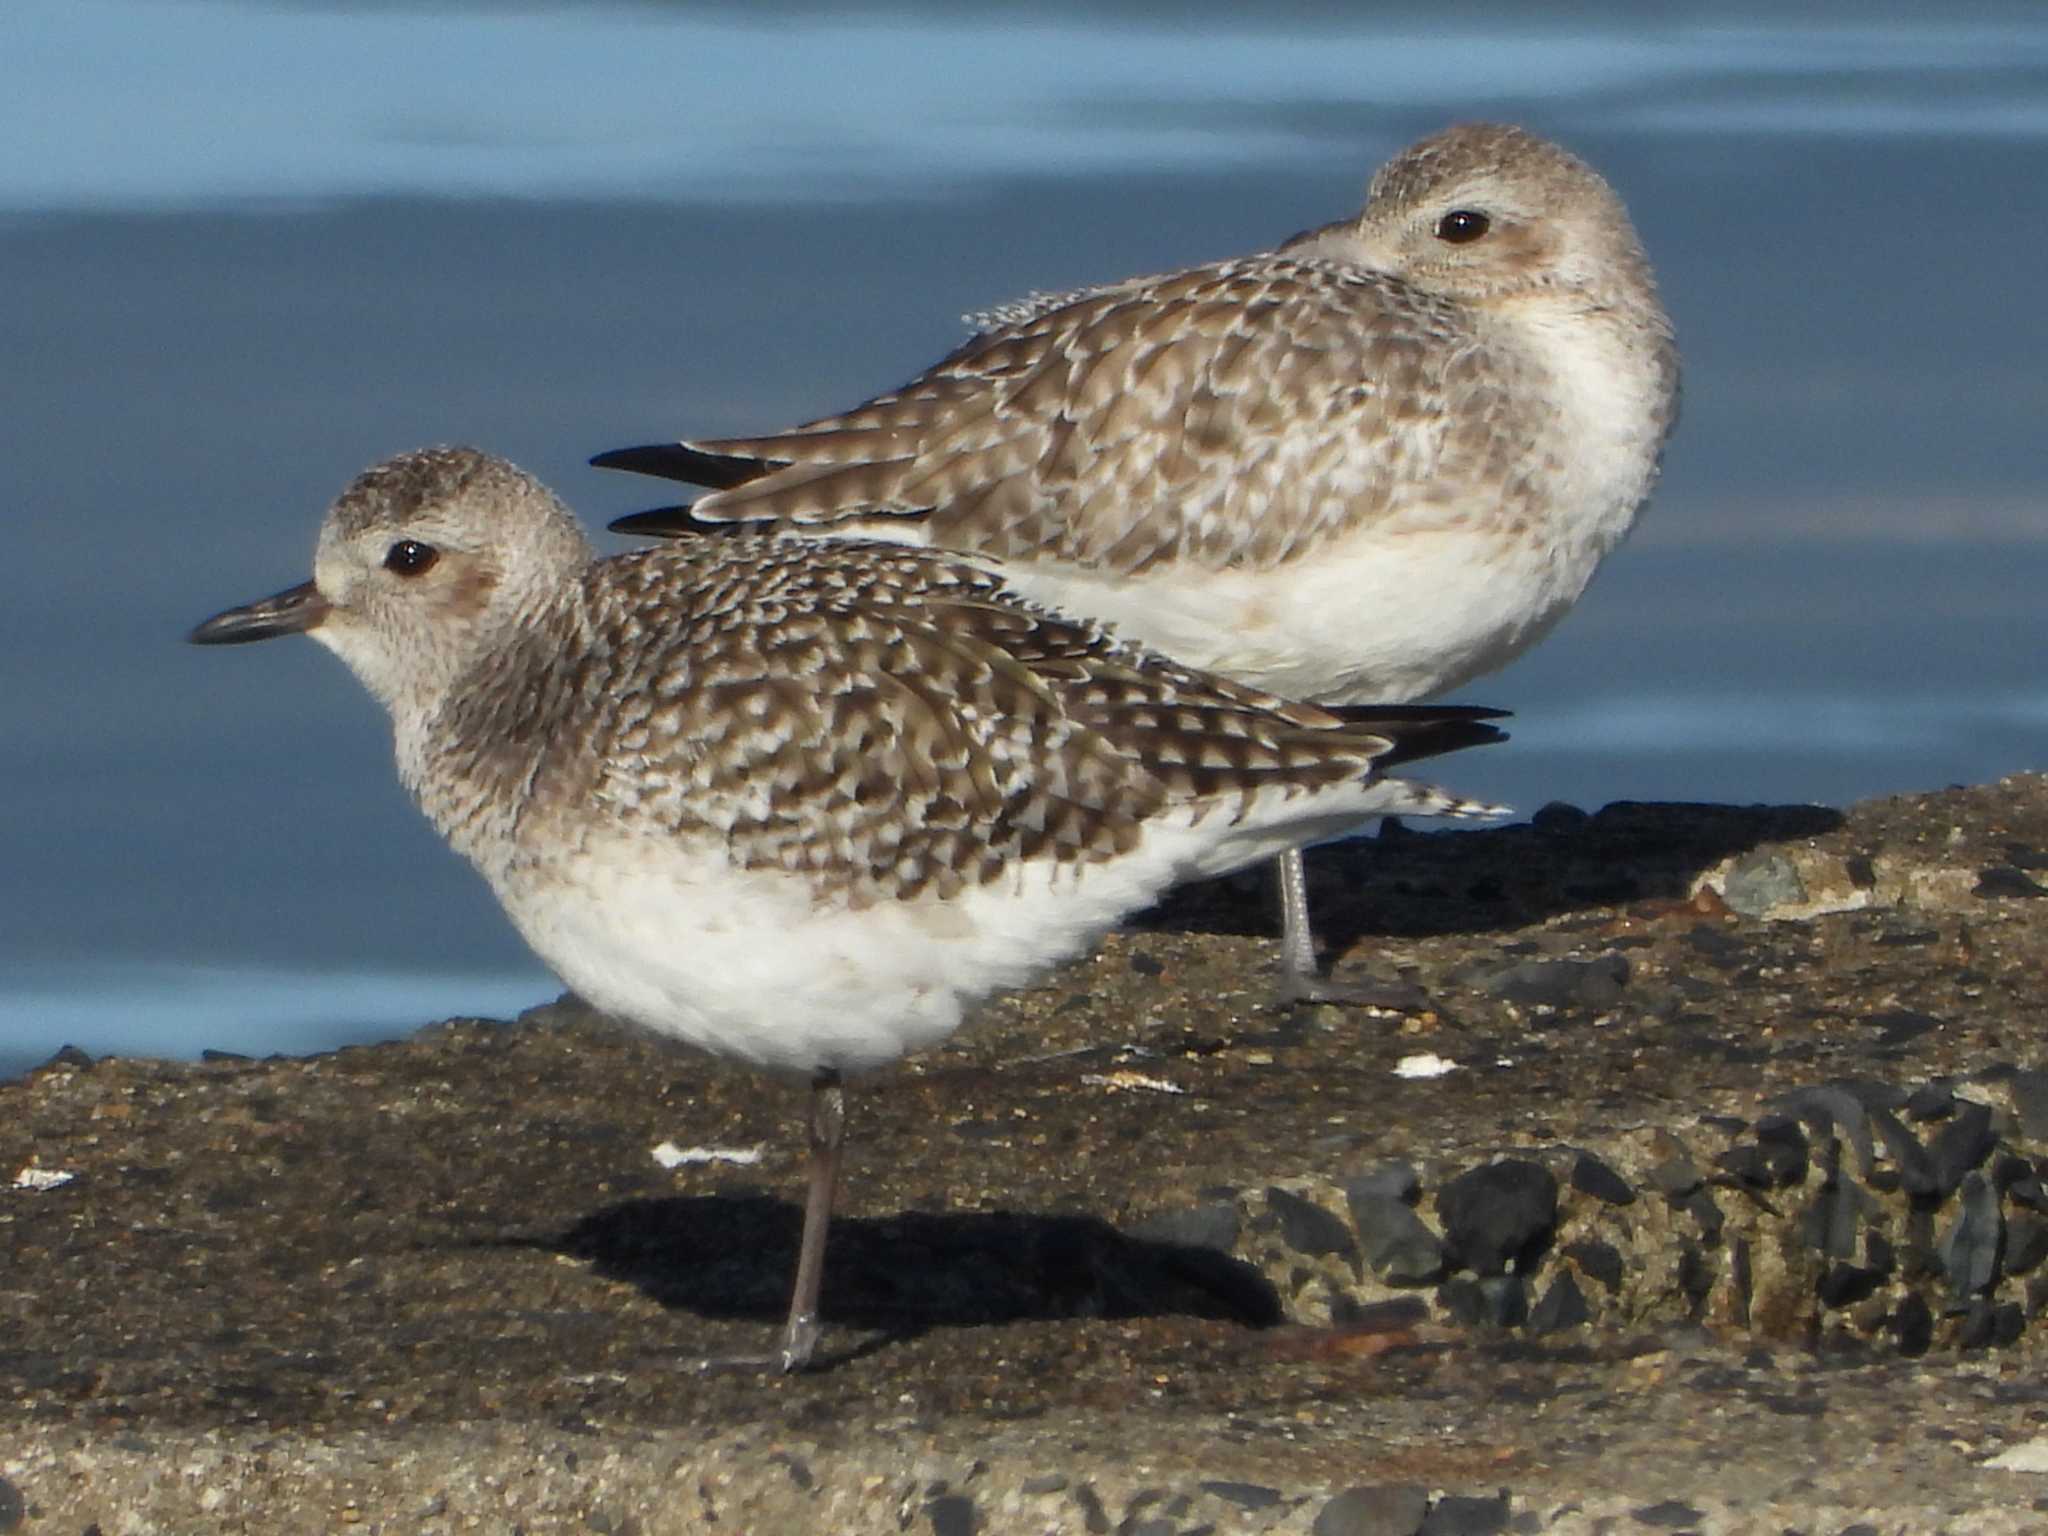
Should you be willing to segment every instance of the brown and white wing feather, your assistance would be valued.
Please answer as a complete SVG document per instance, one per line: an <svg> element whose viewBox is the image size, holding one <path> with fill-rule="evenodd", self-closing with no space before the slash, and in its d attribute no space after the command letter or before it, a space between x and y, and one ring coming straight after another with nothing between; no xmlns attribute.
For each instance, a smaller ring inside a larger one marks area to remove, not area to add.
<svg viewBox="0 0 2048 1536"><path fill-rule="evenodd" d="M1339 532L1387 513L1435 473L1444 448L1445 332L1463 324L1456 310L1388 276L1336 262L1266 254L1095 290L1035 309L976 337L907 386L850 411L771 436L684 442L664 464L660 447L603 456L600 463L724 485L688 508L689 523L747 522L889 536L889 519L919 519L929 542L980 557L1061 561L1129 573L1169 560L1263 568L1281 564ZM627 519L635 532L663 531L657 520Z"/></svg>

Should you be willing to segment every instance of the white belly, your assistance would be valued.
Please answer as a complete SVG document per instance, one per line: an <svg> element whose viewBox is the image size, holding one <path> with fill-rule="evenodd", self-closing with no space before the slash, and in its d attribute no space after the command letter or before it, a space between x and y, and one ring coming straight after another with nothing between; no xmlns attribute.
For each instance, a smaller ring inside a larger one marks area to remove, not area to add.
<svg viewBox="0 0 2048 1536"><path fill-rule="evenodd" d="M1502 540L1454 526L1390 536L1365 535L1266 571L1176 569L1136 576L1110 576L1069 566L1005 564L999 568L1007 581L1032 600L1112 623L1120 636L1156 648L1180 661L1293 697L1324 703L1399 702L1434 695L1504 665L1546 633L1580 595L1598 563L1599 553Z"/></svg>

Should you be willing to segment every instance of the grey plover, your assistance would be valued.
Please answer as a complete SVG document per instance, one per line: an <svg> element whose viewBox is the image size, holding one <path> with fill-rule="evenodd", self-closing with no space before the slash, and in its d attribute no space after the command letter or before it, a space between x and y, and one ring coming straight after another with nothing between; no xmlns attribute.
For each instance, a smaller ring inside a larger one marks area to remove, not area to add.
<svg viewBox="0 0 2048 1536"><path fill-rule="evenodd" d="M620 519L615 530L657 534L741 523L789 534L877 536L944 548L998 569L1016 590L1202 669L1325 705L1432 697L1501 666L1543 636L1576 600L1648 498L1678 403L1678 356L1647 258L1620 200L1599 174L1560 147L1512 126L1459 125L1404 150L1374 176L1363 211L1251 256L1004 306L961 348L906 385L844 413L764 437L688 441L607 452L592 462L711 487L692 504ZM1283 996L1343 999L1351 992L1318 978L1298 852L1282 860Z"/></svg>
<svg viewBox="0 0 2048 1536"><path fill-rule="evenodd" d="M1027 982L1178 881L1228 871L1383 813L1476 816L1489 809L1383 774L1393 764L1497 738L1475 709L1330 712L1197 672L1018 599L991 573L935 552L867 540L812 545L758 535L689 540L597 560L574 519L545 487L508 463L470 449L436 448L404 455L362 473L326 513L310 582L205 621L190 639L223 644L304 631L339 655L391 714L400 778L430 821L481 872L525 940L579 995L608 1013L755 1066L810 1078L810 1180L793 1306L774 1363L791 1370L810 1359L844 1115L840 1078L943 1039L986 994Z"/></svg>

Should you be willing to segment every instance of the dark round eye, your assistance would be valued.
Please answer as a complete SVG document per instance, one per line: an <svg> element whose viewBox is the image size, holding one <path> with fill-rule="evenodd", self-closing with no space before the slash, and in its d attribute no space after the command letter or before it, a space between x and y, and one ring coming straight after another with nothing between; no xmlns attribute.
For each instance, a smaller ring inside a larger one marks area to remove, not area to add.
<svg viewBox="0 0 2048 1536"><path fill-rule="evenodd" d="M386 569L402 576L416 576L431 568L438 558L438 551L433 547L412 539L403 539L391 544L382 563Z"/></svg>
<svg viewBox="0 0 2048 1536"><path fill-rule="evenodd" d="M1435 231L1437 237L1447 243L1462 244L1477 240L1487 232L1491 221L1484 213L1468 209L1458 209L1445 214L1437 223Z"/></svg>

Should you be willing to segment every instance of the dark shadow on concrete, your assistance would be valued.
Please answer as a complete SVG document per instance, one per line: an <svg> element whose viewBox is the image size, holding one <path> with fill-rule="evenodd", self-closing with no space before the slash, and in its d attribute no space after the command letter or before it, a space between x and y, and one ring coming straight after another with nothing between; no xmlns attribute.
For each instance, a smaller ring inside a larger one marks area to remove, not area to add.
<svg viewBox="0 0 2048 1536"><path fill-rule="evenodd" d="M1390 820L1377 836L1324 845L1308 853L1310 904L1318 937L1326 954L1339 956L1372 937L1419 937L1513 929L1589 909L1639 901L1683 899L1701 873L1729 857L1769 842L1817 837L1843 824L1841 811L1810 805L1744 807L1685 802L1616 802L1591 815L1565 805L1544 809L1531 820L1495 828L1423 831ZM1277 918L1257 894L1273 885L1268 871L1254 870L1178 890L1132 926L1259 936L1278 934Z"/></svg>
<svg viewBox="0 0 2048 1536"><path fill-rule="evenodd" d="M1093 1317L1194 1316L1265 1328L1283 1320L1279 1296L1255 1268L1211 1247L1134 1238L1093 1217L1002 1212L947 1214L913 1212L881 1218L836 1218L830 1231L821 1310L825 1323L907 1337L935 1328ZM553 1239L531 1239L531 1245L585 1260L606 1278L631 1283L661 1304L712 1318L777 1323L786 1314L802 1215L796 1204L757 1193L737 1191L715 1196L633 1199L591 1214Z"/></svg>

